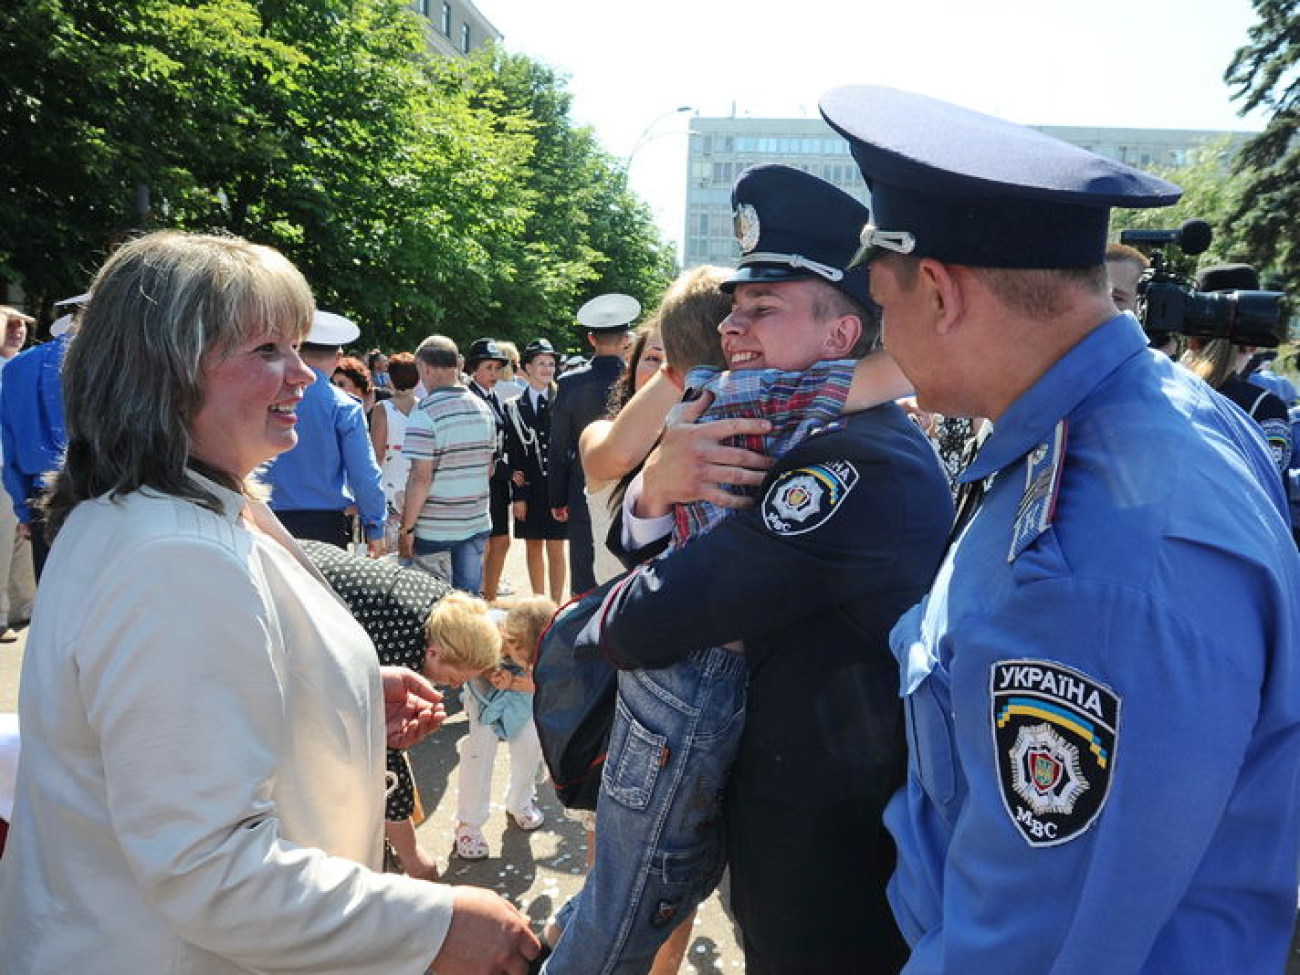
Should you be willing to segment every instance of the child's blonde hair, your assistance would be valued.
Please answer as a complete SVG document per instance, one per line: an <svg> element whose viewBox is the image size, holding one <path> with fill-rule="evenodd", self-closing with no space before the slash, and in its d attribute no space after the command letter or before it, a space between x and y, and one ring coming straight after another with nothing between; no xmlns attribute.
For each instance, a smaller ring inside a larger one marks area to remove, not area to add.
<svg viewBox="0 0 1300 975"><path fill-rule="evenodd" d="M501 633L491 616L488 604L482 599L454 590L436 604L425 623L426 646L436 644L439 650L438 659L446 665L482 671L499 664L501 653Z"/></svg>
<svg viewBox="0 0 1300 975"><path fill-rule="evenodd" d="M506 617L501 624L508 647L517 663L531 666L534 662L540 637L558 609L556 602L544 595L534 595L514 599L502 605L506 610Z"/></svg>
<svg viewBox="0 0 1300 975"><path fill-rule="evenodd" d="M711 366L724 370L728 366L722 348L718 327L731 311L731 296L723 291L721 287L734 272L718 266L703 265L682 273L668 288L657 311L660 334L668 364L683 376L696 366Z"/></svg>

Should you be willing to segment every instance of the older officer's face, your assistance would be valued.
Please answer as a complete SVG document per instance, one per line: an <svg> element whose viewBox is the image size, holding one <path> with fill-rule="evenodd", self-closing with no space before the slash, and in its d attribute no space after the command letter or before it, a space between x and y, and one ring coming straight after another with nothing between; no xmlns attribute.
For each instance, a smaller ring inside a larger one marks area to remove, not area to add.
<svg viewBox="0 0 1300 975"><path fill-rule="evenodd" d="M807 370L813 363L845 353L832 347L829 319L819 316L817 282L806 280L740 284L734 287L731 312L719 326L724 354L732 370L771 368L792 371Z"/></svg>
<svg viewBox="0 0 1300 975"><path fill-rule="evenodd" d="M882 311L882 337L884 346L915 388L918 402L923 408L945 413L945 408L938 404L944 398L939 384L945 372L940 362L942 350L930 341L929 314L926 289L914 261L908 266L903 258L887 254L873 261L870 266L870 288L872 298Z"/></svg>

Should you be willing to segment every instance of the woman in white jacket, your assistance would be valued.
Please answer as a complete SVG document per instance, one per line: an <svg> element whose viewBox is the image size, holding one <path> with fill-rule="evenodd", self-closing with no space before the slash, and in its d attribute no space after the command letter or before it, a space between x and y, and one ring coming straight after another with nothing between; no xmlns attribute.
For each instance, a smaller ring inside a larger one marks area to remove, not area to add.
<svg viewBox="0 0 1300 975"><path fill-rule="evenodd" d="M381 676L370 641L247 483L255 468L295 444L295 408L312 376L296 353L314 310L302 275L278 252L233 238L161 233L122 246L100 272L63 370L69 452L46 504L55 542L42 584L24 660L19 709L24 743L13 823L0 877L0 969L11 975L79 971L223 975L227 973L522 973L537 947L522 915L496 894L380 874L386 741L405 743L437 724L436 698L419 678Z"/></svg>

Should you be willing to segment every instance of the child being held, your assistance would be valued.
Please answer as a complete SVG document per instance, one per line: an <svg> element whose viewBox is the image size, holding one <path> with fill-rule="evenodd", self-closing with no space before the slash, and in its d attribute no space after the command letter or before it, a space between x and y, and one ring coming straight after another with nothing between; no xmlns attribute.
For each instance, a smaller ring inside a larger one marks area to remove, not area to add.
<svg viewBox="0 0 1300 975"><path fill-rule="evenodd" d="M532 674L538 639L558 607L551 599L538 595L513 599L505 609L490 609L479 599L483 614L496 633L498 655L491 665L467 679L462 697L470 728L459 744L458 797L455 851L464 860L478 860L490 854L482 828L489 815L493 767L499 741L508 741L510 753L510 783L506 798L506 814L521 830L532 831L544 825L545 817L537 805L535 788L542 768L542 752L532 714L533 681Z"/></svg>
<svg viewBox="0 0 1300 975"><path fill-rule="evenodd" d="M618 675L618 698L597 809L600 835L619 838L597 844L595 861L582 891L562 909L554 922L563 936L543 971L557 973L611 971L649 961L680 920L716 888L724 863L721 824L722 789L737 752L744 719L747 669L740 642L696 650L672 666L651 670L621 670ZM771 422L771 432L759 438L736 438L736 445L778 457L815 430L836 420L843 412L877 405L909 391L896 366L884 355L810 362L802 372L761 369L727 371L717 328L733 307L722 287L730 272L705 266L683 276L668 290L658 313L669 375L688 373L691 384L701 383L714 398L698 422L753 416ZM677 548L717 526L729 510L704 501L674 506L672 545ZM831 313L862 316L866 310L846 295ZM840 292L827 289L826 302L840 302Z"/></svg>

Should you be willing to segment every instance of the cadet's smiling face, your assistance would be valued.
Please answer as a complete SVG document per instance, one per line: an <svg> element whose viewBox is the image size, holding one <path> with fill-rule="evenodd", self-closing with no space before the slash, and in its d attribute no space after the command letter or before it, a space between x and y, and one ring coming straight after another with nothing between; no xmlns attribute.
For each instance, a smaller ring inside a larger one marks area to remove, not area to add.
<svg viewBox="0 0 1300 975"><path fill-rule="evenodd" d="M816 306L817 282L809 280L737 284L733 291L731 312L719 326L723 350L730 368L734 370L770 368L792 371L801 371L824 359L836 357L828 347L829 319L819 319Z"/></svg>

